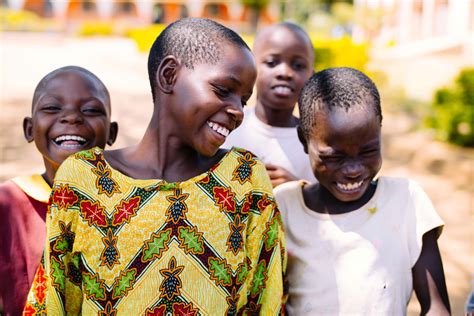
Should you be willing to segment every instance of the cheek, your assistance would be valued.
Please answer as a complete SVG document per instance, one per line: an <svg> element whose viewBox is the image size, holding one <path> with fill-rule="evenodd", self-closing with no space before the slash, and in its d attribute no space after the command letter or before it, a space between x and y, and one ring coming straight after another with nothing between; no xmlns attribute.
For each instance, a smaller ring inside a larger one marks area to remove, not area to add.
<svg viewBox="0 0 474 316"><path fill-rule="evenodd" d="M318 174L322 174L328 171L328 166L322 162L323 161L318 158L314 159L310 159L312 160L310 161L313 172Z"/></svg>
<svg viewBox="0 0 474 316"><path fill-rule="evenodd" d="M380 156L376 158L375 158L371 165L372 166L371 169L375 172L373 173L377 173L381 168L382 164L382 157Z"/></svg>
<svg viewBox="0 0 474 316"><path fill-rule="evenodd" d="M268 78L271 76L271 71L268 69L266 69L260 68L258 72L256 82L255 84L257 87L261 87L267 84L269 80Z"/></svg>

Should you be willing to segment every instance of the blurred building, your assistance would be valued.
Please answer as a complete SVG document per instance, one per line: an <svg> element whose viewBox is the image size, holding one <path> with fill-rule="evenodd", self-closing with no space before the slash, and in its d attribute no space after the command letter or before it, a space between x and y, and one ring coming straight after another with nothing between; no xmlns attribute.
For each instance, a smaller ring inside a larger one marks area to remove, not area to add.
<svg viewBox="0 0 474 316"><path fill-rule="evenodd" d="M474 0L354 0L354 8L360 22L354 30L354 38L360 40L370 40L376 44L389 45L394 47L403 46L406 53L411 54L418 52L422 53L453 48L474 40Z"/></svg>
<svg viewBox="0 0 474 316"><path fill-rule="evenodd" d="M134 19L145 24L152 23L162 23L166 24L183 17L204 17L211 18L226 24L249 22L253 18L252 13L252 8L244 5L238 0L219 1L213 0L103 0L1 0L3 5L15 10L24 10L31 11L42 17L47 17L61 19L66 21L100 19L100 20L117 19ZM260 12L259 20L265 23L270 23L275 20L275 16L271 14L271 10L265 9Z"/></svg>

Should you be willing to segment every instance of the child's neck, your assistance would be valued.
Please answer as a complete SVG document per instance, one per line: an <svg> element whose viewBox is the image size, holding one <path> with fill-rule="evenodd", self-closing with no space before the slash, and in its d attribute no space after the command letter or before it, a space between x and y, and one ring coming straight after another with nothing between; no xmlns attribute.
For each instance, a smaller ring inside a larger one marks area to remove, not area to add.
<svg viewBox="0 0 474 316"><path fill-rule="evenodd" d="M341 201L337 199L325 188L318 183L307 185L303 187L303 195L306 206L312 210L318 213L332 214L333 215L349 213L358 209L365 205L373 196L375 192L377 184L376 182L372 182L362 197L358 200L347 202Z"/></svg>
<svg viewBox="0 0 474 316"><path fill-rule="evenodd" d="M220 150L212 157L204 157L190 147L185 147L177 143L150 125L147 130L142 140L137 145L114 151L105 152L106 159L111 166L129 177L136 179L160 179L170 182L181 182L187 180L207 171L219 161L225 154L225 150Z"/></svg>
<svg viewBox="0 0 474 316"><path fill-rule="evenodd" d="M279 109L277 110L263 105L259 102L257 102L255 110L255 114L259 120L268 125L276 127L296 127L299 122L298 118L293 115L293 109Z"/></svg>

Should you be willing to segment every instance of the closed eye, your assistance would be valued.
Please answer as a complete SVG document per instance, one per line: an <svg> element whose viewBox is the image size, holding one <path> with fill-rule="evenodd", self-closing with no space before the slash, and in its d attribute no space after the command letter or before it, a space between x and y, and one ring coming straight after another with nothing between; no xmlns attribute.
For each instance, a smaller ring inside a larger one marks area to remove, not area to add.
<svg viewBox="0 0 474 316"><path fill-rule="evenodd" d="M367 157L367 156L371 156L379 154L379 150L377 147L376 149L372 149L366 150L361 153L361 155Z"/></svg>
<svg viewBox="0 0 474 316"><path fill-rule="evenodd" d="M324 161L322 162L329 163L337 163L343 160L343 156L335 155L332 155L328 156L323 156L319 157Z"/></svg>
<svg viewBox="0 0 474 316"><path fill-rule="evenodd" d="M91 107L87 107L82 110L82 112L86 114L97 115L105 114L104 110L100 108Z"/></svg>
<svg viewBox="0 0 474 316"><path fill-rule="evenodd" d="M59 111L61 110L61 106L57 104L47 104L43 106L42 105L41 110L44 112L50 113L54 113Z"/></svg>
<svg viewBox="0 0 474 316"><path fill-rule="evenodd" d="M216 85L213 85L213 90L216 95L221 98L227 98L230 94L231 91L228 89L224 87Z"/></svg>

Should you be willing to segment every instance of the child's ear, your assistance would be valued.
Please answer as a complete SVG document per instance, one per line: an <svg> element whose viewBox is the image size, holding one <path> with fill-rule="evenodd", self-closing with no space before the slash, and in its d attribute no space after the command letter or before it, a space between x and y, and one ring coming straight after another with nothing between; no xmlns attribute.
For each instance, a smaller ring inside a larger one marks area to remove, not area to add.
<svg viewBox="0 0 474 316"><path fill-rule="evenodd" d="M308 148L306 138L305 138L300 125L297 126L297 131L298 137L300 141L304 148L304 151L307 155L308 153Z"/></svg>
<svg viewBox="0 0 474 316"><path fill-rule="evenodd" d="M30 117L25 117L23 121L23 130L25 139L30 143L33 141L34 141L33 130L33 125L32 118Z"/></svg>
<svg viewBox="0 0 474 316"><path fill-rule="evenodd" d="M117 122L111 122L109 130L109 136L107 141L107 145L112 146L115 141L117 137L118 131L118 126Z"/></svg>
<svg viewBox="0 0 474 316"><path fill-rule="evenodd" d="M178 68L179 68L180 64L175 56L170 55L164 58L160 64L157 71L156 76L157 76L156 81L159 89L166 94L170 94L173 90L174 85L176 81Z"/></svg>

